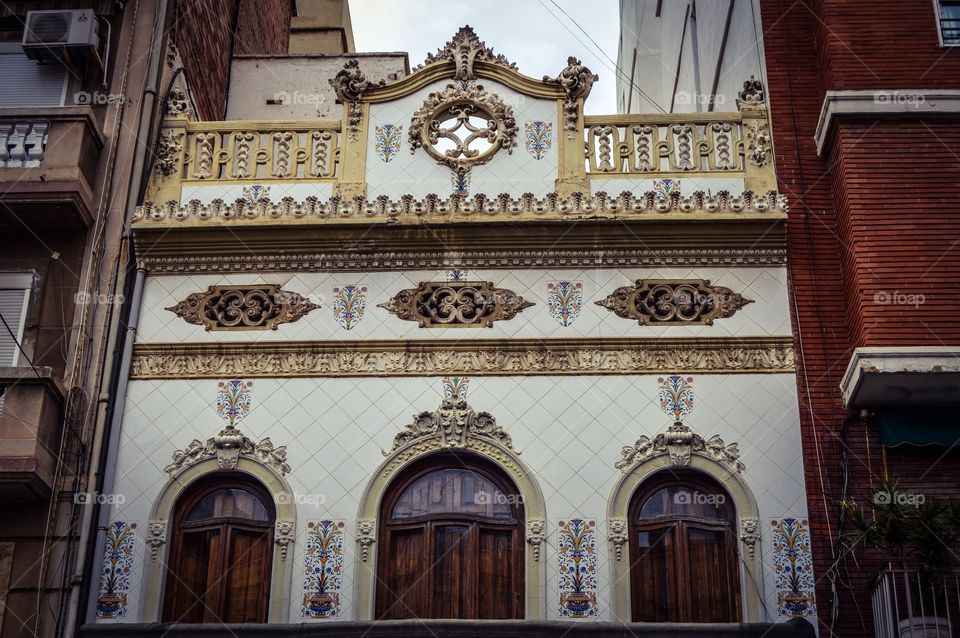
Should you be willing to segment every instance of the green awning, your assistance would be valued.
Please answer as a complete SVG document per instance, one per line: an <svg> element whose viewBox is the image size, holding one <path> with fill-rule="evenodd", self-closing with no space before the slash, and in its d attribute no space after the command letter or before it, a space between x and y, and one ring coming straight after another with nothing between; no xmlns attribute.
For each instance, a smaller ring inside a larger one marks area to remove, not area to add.
<svg viewBox="0 0 960 638"><path fill-rule="evenodd" d="M926 408L897 408L877 409L873 414L873 418L879 429L882 445L889 447L894 447L902 444L921 446L935 445L951 447L960 444L960 413L957 406Z"/></svg>

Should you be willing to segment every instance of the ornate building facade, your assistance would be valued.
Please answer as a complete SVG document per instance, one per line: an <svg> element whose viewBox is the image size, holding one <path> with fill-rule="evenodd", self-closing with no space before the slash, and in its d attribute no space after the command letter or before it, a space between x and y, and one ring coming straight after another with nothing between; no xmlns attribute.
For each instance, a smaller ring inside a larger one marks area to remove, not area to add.
<svg viewBox="0 0 960 638"><path fill-rule="evenodd" d="M418 618L403 631L428 631L432 619L514 620L539 635L623 633L622 622L712 623L675 629L679 634L806 636L816 613L786 277L786 197L778 193L764 88L756 79L743 84L735 110L701 115L583 115L583 106L597 77L573 57L553 77L530 78L466 27L410 73L364 56L348 56L315 101L331 115L272 120L245 92L294 88L255 78L228 96L227 112L243 112L243 120L199 121L179 97L169 102L146 200L131 222L139 260L134 311L136 335L106 491L126 494L101 520L102 568L91 583L99 593L84 635L159 635L165 622L190 622L213 636L230 623L306 624L300 631L355 631L335 620L386 623ZM446 631L477 631L478 625L447 624Z"/></svg>

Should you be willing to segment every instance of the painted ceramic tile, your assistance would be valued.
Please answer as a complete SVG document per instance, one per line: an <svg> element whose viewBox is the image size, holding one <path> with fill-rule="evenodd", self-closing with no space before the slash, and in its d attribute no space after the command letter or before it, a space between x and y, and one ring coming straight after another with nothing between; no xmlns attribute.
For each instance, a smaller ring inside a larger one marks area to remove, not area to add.
<svg viewBox="0 0 960 638"><path fill-rule="evenodd" d="M547 303L549 314L563 326L569 326L580 316L582 305L582 283L578 281L558 281L554 282L548 282Z"/></svg>
<svg viewBox="0 0 960 638"><path fill-rule="evenodd" d="M525 149L537 160L541 159L552 146L552 123L540 121L525 122Z"/></svg>
<svg viewBox="0 0 960 638"><path fill-rule="evenodd" d="M559 522L559 583L560 601L559 612L562 617L579 618L597 616L597 551L596 520L571 519Z"/></svg>
<svg viewBox="0 0 960 638"><path fill-rule="evenodd" d="M248 415L252 404L252 382L245 382L241 380L232 380L218 383L219 388L216 405L219 416L226 421L230 426L234 426Z"/></svg>
<svg viewBox="0 0 960 638"><path fill-rule="evenodd" d="M130 587L130 577L133 563L137 524L120 521L114 521L109 524L106 534L104 559L100 577L100 585L96 608L96 618L110 619L125 617L127 612L127 597Z"/></svg>
<svg viewBox="0 0 960 638"><path fill-rule="evenodd" d="M303 592L302 617L312 619L339 618L341 611L340 600L342 580L344 538L344 521L322 520L308 521L307 528Z"/></svg>
<svg viewBox="0 0 960 638"><path fill-rule="evenodd" d="M777 595L777 616L805 616L815 613L815 583L813 575L810 538L806 520L786 518L771 520L774 565Z"/></svg>
<svg viewBox="0 0 960 638"><path fill-rule="evenodd" d="M269 200L270 190L270 186L256 184L243 187L242 191L243 197L248 204L254 204L261 200Z"/></svg>
<svg viewBox="0 0 960 638"><path fill-rule="evenodd" d="M676 179L663 178L653 180L653 190L657 195L668 199L673 193L680 193L680 180Z"/></svg>
<svg viewBox="0 0 960 638"><path fill-rule="evenodd" d="M444 377L442 381L443 385L444 397L447 398L458 397L462 399L466 399L469 385L469 377Z"/></svg>
<svg viewBox="0 0 960 638"><path fill-rule="evenodd" d="M693 377L670 376L666 378L658 378L659 388L658 396L661 408L665 412L673 416L676 421L680 421L684 417L689 415L694 406Z"/></svg>
<svg viewBox="0 0 960 638"><path fill-rule="evenodd" d="M377 154L383 162L388 162L395 158L400 152L402 137L402 125L385 124L384 125L375 127L375 142Z"/></svg>
<svg viewBox="0 0 960 638"><path fill-rule="evenodd" d="M333 286L333 302L332 307L335 319L345 330L352 330L363 319L365 310L367 287L358 285L348 285L341 287Z"/></svg>
<svg viewBox="0 0 960 638"><path fill-rule="evenodd" d="M452 269L447 271L446 276L446 281L459 282L468 280L468 271L463 269Z"/></svg>
<svg viewBox="0 0 960 638"><path fill-rule="evenodd" d="M471 179L470 171L468 170L461 174L456 172L451 173L451 182L454 195L465 197L469 196L470 181Z"/></svg>

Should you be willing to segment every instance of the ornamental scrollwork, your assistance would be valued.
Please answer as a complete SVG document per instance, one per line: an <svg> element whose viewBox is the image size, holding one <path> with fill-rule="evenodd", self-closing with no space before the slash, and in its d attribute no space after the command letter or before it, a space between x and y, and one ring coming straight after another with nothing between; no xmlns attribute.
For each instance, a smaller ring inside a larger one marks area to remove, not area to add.
<svg viewBox="0 0 960 638"><path fill-rule="evenodd" d="M362 117L362 110L360 103L365 92L370 88L385 85L385 80L374 82L369 81L364 73L360 70L358 60L352 59L346 62L343 67L329 82L335 92L338 103L348 104L348 133L352 141L357 141L359 137L359 128Z"/></svg>
<svg viewBox="0 0 960 638"><path fill-rule="evenodd" d="M755 558L756 546L761 538L758 519L754 517L742 517L740 520L741 531L740 540L746 545L748 554L751 559Z"/></svg>
<svg viewBox="0 0 960 638"><path fill-rule="evenodd" d="M356 542L360 545L361 551L361 561L366 562L369 557L369 550L375 542L376 522L372 520L357 520L357 531Z"/></svg>
<svg viewBox="0 0 960 638"><path fill-rule="evenodd" d="M185 90L181 88L175 88L170 91L165 107L166 114L170 116L190 115L190 103L189 98Z"/></svg>
<svg viewBox="0 0 960 638"><path fill-rule="evenodd" d="M712 325L715 319L727 318L752 301L726 287L712 285L709 280L669 280L651 279L636 281L634 286L620 287L604 299L594 303L606 308L620 317L637 320L639 325Z"/></svg>
<svg viewBox="0 0 960 638"><path fill-rule="evenodd" d="M481 439L494 442L507 449L513 450L511 437L504 429L497 425L494 417L487 412L476 412L460 397L444 398L440 407L434 411L424 411L414 416L413 421L395 436L393 445L390 451L383 454L387 456L413 443L428 439L438 439L441 448L467 448L469 439Z"/></svg>
<svg viewBox="0 0 960 638"><path fill-rule="evenodd" d="M462 175L473 166L485 164L502 148L511 153L516 146L518 129L512 108L497 95L489 92L481 85L472 85L465 88L449 83L442 91L430 93L425 101L412 117L408 137L412 154L421 147L435 160Z"/></svg>
<svg viewBox="0 0 960 638"><path fill-rule="evenodd" d="M234 426L228 425L217 434L203 442L195 438L184 450L175 450L173 454L173 462L163 469L168 474L173 476L194 465L207 459L216 458L220 470L231 470L236 469L239 459L243 457L271 467L282 475L289 473L291 468L287 462L286 446L275 446L268 437L257 443L244 435Z"/></svg>
<svg viewBox="0 0 960 638"><path fill-rule="evenodd" d="M439 62L453 62L455 66L454 79L461 82L473 81L477 77L474 68L475 61L480 60L496 63L512 69L517 69L517 65L506 58L501 54L495 54L491 48L481 41L470 26L466 25L460 28L453 38L434 54L428 54L423 64L416 67L414 72L427 65Z"/></svg>
<svg viewBox="0 0 960 638"><path fill-rule="evenodd" d="M541 545L546 541L546 522L542 519L530 519L527 523L527 529L526 542L531 546L534 561L539 561Z"/></svg>
<svg viewBox="0 0 960 638"><path fill-rule="evenodd" d="M320 307L297 293L281 290L278 284L246 286L210 286L206 292L193 293L175 305L165 308L191 324L202 325L207 330L238 330L269 329L276 330L279 324L296 321L311 311Z"/></svg>
<svg viewBox="0 0 960 638"><path fill-rule="evenodd" d="M277 520L275 527L274 541L280 549L280 557L282 561L286 561L289 545L295 541L295 525L294 521L288 520Z"/></svg>
<svg viewBox="0 0 960 638"><path fill-rule="evenodd" d="M726 444L718 434L706 439L694 432L682 422L676 422L665 431L651 438L643 434L632 446L624 446L621 451L621 459L613 465L625 474L637 465L654 457L665 454L669 455L671 465L677 467L689 466L692 454L697 453L721 462L737 473L741 473L746 467L739 459L739 451L736 443Z"/></svg>
<svg viewBox="0 0 960 638"><path fill-rule="evenodd" d="M579 100L587 98L591 91L593 83L599 80L599 76L595 74L578 59L572 56L568 58L567 65L556 78L543 77L544 82L558 84L563 90L565 94L563 107L564 113L564 127L568 138L572 139L578 134L577 127L579 104Z"/></svg>
<svg viewBox="0 0 960 638"><path fill-rule="evenodd" d="M150 547L151 559L155 561L158 559L160 549L166 542L167 520L151 520L148 525L146 544Z"/></svg>
<svg viewBox="0 0 960 638"><path fill-rule="evenodd" d="M183 150L182 142L183 134L174 132L172 129L164 129L159 138L156 149L156 166L157 170L161 175L168 176L173 174L177 171L181 154Z"/></svg>
<svg viewBox="0 0 960 638"><path fill-rule="evenodd" d="M535 304L507 289L497 288L490 282L475 282L421 282L417 288L402 290L387 302L377 305L404 320L415 321L423 328L440 327L491 327L495 321L511 319L524 309Z"/></svg>
<svg viewBox="0 0 960 638"><path fill-rule="evenodd" d="M627 521L623 519L611 519L607 521L608 531L608 539L614 546L616 561L622 560L623 548L628 540L628 534Z"/></svg>
<svg viewBox="0 0 960 638"><path fill-rule="evenodd" d="M769 128L768 124L766 120L752 120L744 122L743 127L747 143L746 148L746 156L751 163L756 166L763 166L769 161L772 150Z"/></svg>
<svg viewBox="0 0 960 638"><path fill-rule="evenodd" d="M751 105L756 106L764 104L765 100L765 92L762 82L753 76L744 82L743 87L738 93L737 104L738 108L744 105Z"/></svg>

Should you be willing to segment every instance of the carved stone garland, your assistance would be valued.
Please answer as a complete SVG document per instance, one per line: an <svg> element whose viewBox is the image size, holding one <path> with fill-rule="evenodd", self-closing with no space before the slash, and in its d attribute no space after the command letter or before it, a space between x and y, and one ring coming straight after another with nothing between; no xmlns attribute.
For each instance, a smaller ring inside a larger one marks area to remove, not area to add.
<svg viewBox="0 0 960 638"><path fill-rule="evenodd" d="M411 153L415 153L418 148L422 148L435 160L462 175L472 167L486 163L502 148L511 154L517 143L517 127L512 108L498 96L485 90L482 85L472 85L465 88L449 83L442 91L430 93L425 101L412 117L408 134ZM443 151L438 145L443 140L454 147ZM478 118L484 121L485 125L477 126L470 118ZM475 142L487 143L486 148L474 148Z"/></svg>
<svg viewBox="0 0 960 638"><path fill-rule="evenodd" d="M636 281L634 286L617 288L610 296L594 303L606 308L620 317L637 320L639 325L675 324L680 325L712 325L715 319L731 317L738 310L752 301L726 287L711 285L709 280L641 280Z"/></svg>
<svg viewBox="0 0 960 638"><path fill-rule="evenodd" d="M156 150L156 169L161 175L168 176L173 174L177 171L180 155L183 149L182 142L183 134L174 132L172 129L164 129L159 138Z"/></svg>
<svg viewBox="0 0 960 638"><path fill-rule="evenodd" d="M387 302L378 305L404 320L417 321L420 327L491 327L496 320L510 320L524 309L535 304L507 289L497 288L490 282L421 282L416 289L403 289Z"/></svg>
<svg viewBox="0 0 960 638"><path fill-rule="evenodd" d="M477 78L474 69L474 61L481 60L496 63L515 70L518 66L500 54L495 54L491 48L481 41L470 26L466 25L459 30L445 46L441 48L434 54L428 54L424 63L414 68L414 72L427 65L439 62L453 62L455 66L454 79L463 83Z"/></svg>
<svg viewBox="0 0 960 638"><path fill-rule="evenodd" d="M359 141L359 128L362 117L362 109L360 102L364 94L369 88L384 85L386 80L374 82L369 81L360 69L358 60L352 59L345 63L344 67L328 82L333 88L337 98L337 103L349 104L348 117L348 135L352 141Z"/></svg>
<svg viewBox="0 0 960 638"><path fill-rule="evenodd" d="M587 98L591 91L593 83L598 80L599 76L593 73L575 57L570 56L566 67L562 70L556 78L543 77L544 82L559 84L565 93L564 106L564 126L568 139L574 139L578 133L578 114L579 110L578 101Z"/></svg>
<svg viewBox="0 0 960 638"><path fill-rule="evenodd" d="M297 293L281 290L279 285L270 284L251 286L210 286L206 292L194 293L175 305L167 308L189 323L204 326L206 330L277 329L278 324L296 321L311 311L319 307Z"/></svg>
<svg viewBox="0 0 960 638"><path fill-rule="evenodd" d="M657 435L653 438L643 435L631 446L622 447L620 460L615 463L615 467L625 474L639 463L663 454L668 454L672 465L678 467L689 466L692 453L699 453L719 461L738 474L746 468L739 458L739 451L736 443L726 444L718 434L705 440L680 421L673 424L664 432Z"/></svg>
<svg viewBox="0 0 960 638"><path fill-rule="evenodd" d="M512 440L508 433L497 425L494 417L487 412L475 412L461 397L450 397L443 400L439 409L433 412L424 411L414 416L414 420L395 436L393 446L389 452L383 452L386 457L414 443L429 439L438 439L441 448L467 448L468 439L481 439L493 442L513 451Z"/></svg>
<svg viewBox="0 0 960 638"><path fill-rule="evenodd" d="M215 436L208 439L205 443L195 438L184 450L176 450L173 454L173 462L163 470L172 477L189 467L210 458L217 458L220 470L235 470L240 457L246 457L257 462L271 466L282 475L289 473L291 468L287 463L286 446L275 446L269 438L265 438L258 443L247 437L234 426L228 425Z"/></svg>

